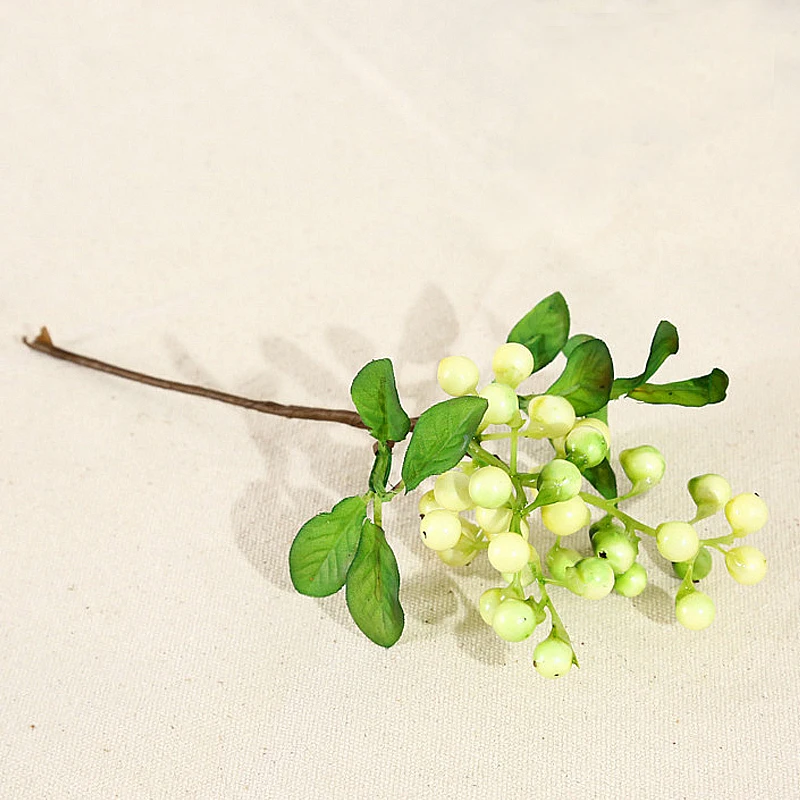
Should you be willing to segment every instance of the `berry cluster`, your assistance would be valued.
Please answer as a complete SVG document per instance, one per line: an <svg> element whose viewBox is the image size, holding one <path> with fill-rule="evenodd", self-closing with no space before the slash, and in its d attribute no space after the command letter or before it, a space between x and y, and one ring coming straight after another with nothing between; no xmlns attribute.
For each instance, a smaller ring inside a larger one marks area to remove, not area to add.
<svg viewBox="0 0 800 800"><path fill-rule="evenodd" d="M647 570L637 561L641 534L654 536L659 554L670 561L682 582L674 604L677 621L695 631L710 626L716 612L712 599L694 586L710 572L712 548L723 552L728 573L741 584L752 585L765 577L766 559L760 551L746 544L727 549L728 544L762 528L768 518L766 504L755 494L732 495L730 485L721 475L709 474L692 478L687 487L698 511L691 521L665 521L654 529L618 509L621 502L650 490L664 478L665 459L654 446L645 445L621 451L618 460L632 487L622 496L604 498L582 490L585 472L610 459L611 437L607 423L593 416L578 418L572 404L562 396L544 394L528 397L517 394L517 387L533 373L533 359L527 347L510 341L496 349L492 361L494 380L477 392L489 403L466 455L457 467L439 475L419 502L421 540L449 566L467 566L482 550L507 585L487 589L477 602L481 617L504 640L515 643L529 638L550 612L552 630L534 649L534 666L539 673L550 678L566 674L575 659L571 644L547 589L558 585L585 599L598 600L614 592L629 598L639 595L647 586ZM478 366L465 356L450 356L439 362L438 385L452 397L476 394L479 380ZM519 443L527 439L549 440L552 458L535 469L519 470ZM723 509L731 531L722 537L701 539L694 525ZM508 439L510 455L507 463L484 447L485 442ZM562 542L586 528L591 556ZM548 549L543 564L536 546L531 541L531 528ZM601 517L592 523L591 506L600 511ZM553 535L548 542L540 536L544 530Z"/></svg>
<svg viewBox="0 0 800 800"><path fill-rule="evenodd" d="M504 641L522 642L549 618L549 631L534 648L533 663L539 674L552 678L566 674L578 660L550 593L562 588L586 600L599 600L613 592L632 599L646 590L648 575L638 559L641 537L654 537L659 554L672 563L680 582L675 601L675 616L683 626L698 631L714 621L715 604L697 585L711 570L713 550L723 553L727 570L736 581L750 586L763 578L767 562L760 550L736 541L760 529L767 520L766 504L755 494L733 494L721 475L698 475L687 484L697 511L691 520L666 520L653 528L622 510L622 504L661 483L665 470L664 456L650 444L622 450L614 459L607 413L608 402L626 397L645 403L697 407L719 402L725 398L729 378L723 371L660 385L650 380L666 359L678 351L678 333L671 323L662 320L655 331L643 371L629 378L616 378L611 354L603 340L583 333L569 337L570 317L564 298L558 292L541 301L517 323L492 357L492 379L481 386L479 366L462 354L443 358L436 369L439 386L449 397L412 420L401 406L390 359L370 361L355 377L350 391L360 421L376 441L367 492L346 499L305 523L295 538L288 558L292 581L301 593L321 598L345 588L348 608L356 624L371 640L388 648L400 637L404 625L398 565L383 530L382 505L431 481L419 502L421 540L447 565L463 568L484 552L500 579L477 599L480 616ZM560 355L566 359L560 374L552 384L527 395L520 387ZM696 524L722 510L730 528L726 534L701 539ZM409 435L399 481L390 487L395 446ZM630 483L623 493L618 489L616 462ZM536 463L530 463L532 444L540 445Z"/></svg>

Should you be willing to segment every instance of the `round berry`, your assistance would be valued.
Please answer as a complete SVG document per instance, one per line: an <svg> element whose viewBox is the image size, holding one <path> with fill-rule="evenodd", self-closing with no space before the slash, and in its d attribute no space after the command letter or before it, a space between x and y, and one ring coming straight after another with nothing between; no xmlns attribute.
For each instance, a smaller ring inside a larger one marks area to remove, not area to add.
<svg viewBox="0 0 800 800"><path fill-rule="evenodd" d="M601 420L594 417L586 417L579 420L576 424L576 426L593 428L601 433L603 436L609 449L611 446L611 435L610 430L607 424Z"/></svg>
<svg viewBox="0 0 800 800"><path fill-rule="evenodd" d="M754 547L744 545L730 549L725 555L725 561L729 574L739 583L745 585L753 585L762 580L766 573L767 569L766 557L761 551Z"/></svg>
<svg viewBox="0 0 800 800"><path fill-rule="evenodd" d="M496 378L499 383L515 388L524 380L532 374L534 365L533 355L528 348L519 343L509 342L498 347L493 356L492 367Z"/></svg>
<svg viewBox="0 0 800 800"><path fill-rule="evenodd" d="M722 476L717 474L705 474L691 478L686 486L694 502L699 508L712 514L724 507L731 498L732 492L729 482Z"/></svg>
<svg viewBox="0 0 800 800"><path fill-rule="evenodd" d="M666 466L664 457L658 449L649 445L643 445L638 447L624 450L619 455L620 464L629 480L637 487L649 487L658 484L663 478Z"/></svg>
<svg viewBox="0 0 800 800"><path fill-rule="evenodd" d="M424 543L432 550L445 550L455 546L462 534L462 525L458 515L445 509L435 509L423 517L420 523L420 533Z"/></svg>
<svg viewBox="0 0 800 800"><path fill-rule="evenodd" d="M480 396L488 401L488 406L483 418L482 422L486 424L505 424L512 420L514 414L518 409L518 402L516 393L512 388L503 384L493 383L488 385L481 390Z"/></svg>
<svg viewBox="0 0 800 800"><path fill-rule="evenodd" d="M558 536L565 536L573 534L588 524L591 519L590 512L585 502L579 495L568 500L543 506L541 510L543 524L553 533Z"/></svg>
<svg viewBox="0 0 800 800"><path fill-rule="evenodd" d="M564 444L567 459L582 469L586 469L596 466L605 459L609 451L608 444L605 437L601 431L597 430L594 426L577 423L566 436Z"/></svg>
<svg viewBox="0 0 800 800"><path fill-rule="evenodd" d="M469 358L462 356L450 356L440 360L437 371L437 380L444 392L455 397L473 393L476 390L479 378L479 371L477 365Z"/></svg>
<svg viewBox="0 0 800 800"><path fill-rule="evenodd" d="M533 657L533 665L539 674L547 678L557 678L566 674L572 666L574 654L570 644L551 636L538 644L534 650Z"/></svg>
<svg viewBox="0 0 800 800"><path fill-rule="evenodd" d="M530 544L520 535L512 532L506 532L494 536L490 541L487 552L489 561L496 570L502 573L516 573L523 569L528 563L531 558Z"/></svg>
<svg viewBox="0 0 800 800"><path fill-rule="evenodd" d="M743 536L758 531L766 524L768 517L768 510L766 504L756 493L742 493L734 497L725 504L725 515L735 535Z"/></svg>
<svg viewBox="0 0 800 800"><path fill-rule="evenodd" d="M693 526L685 522L674 521L660 524L656 530L656 541L658 549L662 556L668 560L674 562L687 561L694 558L700 546L699 538Z"/></svg>
<svg viewBox="0 0 800 800"><path fill-rule="evenodd" d="M487 625L491 625L493 621L495 613L500 604L509 598L520 599L520 593L516 590L509 587L502 588L496 587L484 591L479 600L478 604L479 612L482 618Z"/></svg>
<svg viewBox="0 0 800 800"><path fill-rule="evenodd" d="M469 496L474 504L483 508L496 509L506 505L511 498L513 491L513 485L510 477L503 469L493 466L486 466L475 471L469 478L468 489Z"/></svg>
<svg viewBox="0 0 800 800"><path fill-rule="evenodd" d="M630 598L636 597L643 592L647 584L647 574L645 569L640 563L635 563L624 573L616 577L614 585L614 591L623 596Z"/></svg>
<svg viewBox="0 0 800 800"><path fill-rule="evenodd" d="M442 508L442 506L436 501L434 492L432 489L421 495L418 505L419 514L423 516L433 510Z"/></svg>
<svg viewBox="0 0 800 800"><path fill-rule="evenodd" d="M511 598L501 602L495 611L492 622L492 627L499 637L510 642L518 642L522 641L530 636L538 624L539 620L535 611L530 605L522 600Z"/></svg>
<svg viewBox="0 0 800 800"><path fill-rule="evenodd" d="M525 435L534 438L558 438L566 435L575 423L576 419L574 408L566 398L559 396L546 394L533 397L529 402L528 409L529 424L524 431Z"/></svg>
<svg viewBox="0 0 800 800"><path fill-rule="evenodd" d="M583 556L576 550L555 545L551 548L546 557L546 563L551 576L555 579L560 581L564 579L567 567L573 567Z"/></svg>
<svg viewBox="0 0 800 800"><path fill-rule="evenodd" d="M479 506L475 508L475 518L479 527L489 534L501 533L509 530L512 518L512 511L509 507L491 508L486 508Z"/></svg>
<svg viewBox="0 0 800 800"><path fill-rule="evenodd" d="M437 477L433 489L436 502L443 508L457 512L469 509L474 505L469 492L470 477L459 470L450 470Z"/></svg>
<svg viewBox="0 0 800 800"><path fill-rule="evenodd" d="M576 465L564 459L554 458L542 467L537 480L537 487L539 491L546 487L550 492L554 492L559 501L565 501L577 495L580 491L582 480L582 475Z"/></svg>
<svg viewBox="0 0 800 800"><path fill-rule="evenodd" d="M713 621L715 616L715 606L713 600L703 592L696 590L690 590L687 592L679 593L675 605L675 611L678 622L686 628L692 630L701 630L708 627Z"/></svg>
<svg viewBox="0 0 800 800"><path fill-rule="evenodd" d="M462 535L453 547L442 550L438 550L437 553L442 562L452 567L461 567L469 565L474 559L478 551L475 540L467 536Z"/></svg>
<svg viewBox="0 0 800 800"><path fill-rule="evenodd" d="M673 563L673 568L677 576L682 579L685 577L690 563L692 563L692 580L697 581L701 580L709 574L713 565L712 555L708 548L701 546L693 560L681 562Z"/></svg>
<svg viewBox="0 0 800 800"><path fill-rule="evenodd" d="M588 557L580 560L572 567L566 569L564 582L567 588L582 597L589 599L600 599L608 595L613 589L615 582L615 576L612 567L606 560L596 557Z"/></svg>
<svg viewBox="0 0 800 800"><path fill-rule="evenodd" d="M606 560L612 568L615 575L620 575L626 572L634 563L638 554L638 548L626 533L614 527L606 527L597 532L592 539L592 545L595 556Z"/></svg>

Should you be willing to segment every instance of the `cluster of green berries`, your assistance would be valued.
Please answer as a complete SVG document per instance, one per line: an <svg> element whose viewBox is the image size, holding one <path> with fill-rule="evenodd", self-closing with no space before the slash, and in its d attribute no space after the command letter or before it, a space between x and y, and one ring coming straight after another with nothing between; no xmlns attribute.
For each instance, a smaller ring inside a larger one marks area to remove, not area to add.
<svg viewBox="0 0 800 800"><path fill-rule="evenodd" d="M713 600L695 585L711 571L711 550L722 551L729 574L741 584L752 585L764 578L767 560L759 550L747 545L728 547L737 539L759 530L767 521L767 505L755 494L732 495L729 483L720 475L702 475L689 480L688 489L698 511L691 521L665 521L653 529L619 510L619 503L649 490L663 479L666 460L655 447L644 445L619 452L619 463L632 486L624 495L608 499L583 490L586 473L611 458L611 435L606 423L593 417L578 418L570 401L556 394L520 395L517 387L533 373L534 361L529 348L510 342L498 347L491 362L495 379L478 390L480 376L476 363L462 355L446 357L438 364L438 384L451 397L477 394L489 403L464 461L435 478L434 486L419 499L420 531L423 542L451 567L467 566L483 551L506 584L485 590L477 603L481 617L504 641L519 642L529 638L550 615L551 631L534 647L533 662L538 673L551 678L563 676L576 662L573 648L547 589L558 586L591 601L614 593L631 598L641 594L647 586L647 572L638 559L641 533L655 538L659 554L672 563L681 582L675 601L676 619L686 628L697 630L707 627L716 615ZM551 458L541 466L524 471L518 467L518 445L528 439L549 441ZM723 510L731 531L725 535L701 540L695 524ZM563 542L587 529L591 555ZM485 448L487 442L508 440L510 451L508 462ZM543 563L533 539L547 550ZM592 507L600 515L593 522Z"/></svg>

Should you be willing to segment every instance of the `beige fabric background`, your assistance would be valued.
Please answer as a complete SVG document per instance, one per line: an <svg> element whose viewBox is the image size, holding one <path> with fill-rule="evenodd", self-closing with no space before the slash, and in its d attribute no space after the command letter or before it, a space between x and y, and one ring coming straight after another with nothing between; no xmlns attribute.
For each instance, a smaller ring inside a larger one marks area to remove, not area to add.
<svg viewBox="0 0 800 800"><path fill-rule="evenodd" d="M0 308L0 795L4 798L719 798L800 796L797 772L800 587L798 532L800 201L800 12L793 2L383 2L307 0L90 3L4 3L0 12ZM347 618L342 595L318 602L292 593L285 564L289 543L302 521L363 486L370 460L369 442L355 430L270 418L121 381L31 354L18 341L47 323L57 343L145 371L282 401L347 407L351 376L371 357L392 356L406 407L414 414L441 397L433 379L440 356L463 351L488 369L492 351L523 312L556 288L568 297L576 331L590 331L609 342L620 374L638 372L657 320L670 318L681 332L682 350L660 373L673 380L723 366L733 378L727 403L698 411L619 404L611 418L618 448L648 442L663 448L670 466L663 486L633 507L651 522L690 512L684 481L698 472L722 471L739 491L756 490L770 502L772 523L752 540L770 556L769 580L751 589L733 584L719 564L707 585L719 605L716 624L701 635L682 630L671 617L672 578L645 552L653 586L634 603L618 597L595 603L558 596L583 666L561 682L538 680L529 662L533 644L504 645L476 617L474 601L495 580L487 567L449 572L417 540L414 500L390 507L388 526L403 574L406 634L390 652L367 643Z"/></svg>

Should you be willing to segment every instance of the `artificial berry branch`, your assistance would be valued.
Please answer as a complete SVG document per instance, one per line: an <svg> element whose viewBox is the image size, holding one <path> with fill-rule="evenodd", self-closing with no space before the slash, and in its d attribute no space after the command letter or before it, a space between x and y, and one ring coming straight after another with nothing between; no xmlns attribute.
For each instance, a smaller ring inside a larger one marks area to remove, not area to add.
<svg viewBox="0 0 800 800"><path fill-rule="evenodd" d="M400 403L392 362L385 358L368 362L353 379L350 392L356 411L325 409L254 400L198 386L153 377L55 347L46 329L28 346L48 355L148 385L204 397L277 416L338 422L367 430L373 439L373 461L365 493L344 498L330 510L310 518L296 534L288 556L291 582L300 593L321 598L345 589L347 607L360 630L375 643L388 648L398 640L404 628L398 564L383 529L384 505L432 480L418 502L421 541L448 566L462 569L483 553L506 585L486 589L476 602L481 618L506 642L523 642L549 617L551 631L533 649L533 665L542 676L553 678L566 674L578 661L551 591L565 590L592 602L614 593L632 599L648 587L647 571L639 561L639 533L655 539L658 553L671 564L680 583L675 598L675 617L686 628L699 631L712 623L716 612L712 598L696 586L712 569L712 549L722 553L728 573L741 585L757 584L766 574L766 560L761 550L734 542L762 528L767 520L767 506L755 492L734 495L725 477L714 474L696 476L686 484L696 512L688 521L668 520L652 527L618 508L621 504L659 485L667 467L662 453L650 444L623 449L614 460L607 411L608 402L626 397L646 403L698 407L722 401L729 381L723 370L681 381L657 385L650 380L664 361L679 350L677 331L669 321L658 323L642 373L630 378L616 378L610 352L603 340L584 334L569 336L570 318L564 298L557 292L538 303L513 329L491 358L493 378L479 390L480 369L466 356L447 356L438 363L437 382L449 399L436 403L417 417L409 417ZM566 358L560 375L549 386L524 395L517 389L559 356ZM727 534L701 538L695 524L723 511L730 529ZM541 467L520 466L526 444L547 443ZM395 445L409 435L398 480L391 481ZM491 441L507 447L508 459L483 447ZM631 485L627 491L619 491L616 463ZM587 542L575 534L587 531Z"/></svg>

